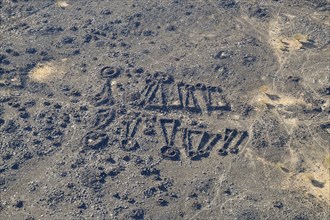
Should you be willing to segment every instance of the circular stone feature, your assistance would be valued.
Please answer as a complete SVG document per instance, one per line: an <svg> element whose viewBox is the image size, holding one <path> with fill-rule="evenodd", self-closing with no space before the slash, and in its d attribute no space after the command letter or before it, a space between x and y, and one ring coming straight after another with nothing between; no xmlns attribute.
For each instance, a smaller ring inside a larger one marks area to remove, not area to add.
<svg viewBox="0 0 330 220"><path fill-rule="evenodd" d="M122 69L118 67L106 66L101 69L101 77L104 78L114 78L121 74L122 70Z"/></svg>
<svg viewBox="0 0 330 220"><path fill-rule="evenodd" d="M164 159L167 159L176 161L180 160L180 152L177 148L173 147L165 146L161 148L161 154Z"/></svg>
<svg viewBox="0 0 330 220"><path fill-rule="evenodd" d="M106 147L108 143L109 139L108 135L104 133L93 131L91 131L85 135L83 139L83 143L84 147L96 150L99 149Z"/></svg>

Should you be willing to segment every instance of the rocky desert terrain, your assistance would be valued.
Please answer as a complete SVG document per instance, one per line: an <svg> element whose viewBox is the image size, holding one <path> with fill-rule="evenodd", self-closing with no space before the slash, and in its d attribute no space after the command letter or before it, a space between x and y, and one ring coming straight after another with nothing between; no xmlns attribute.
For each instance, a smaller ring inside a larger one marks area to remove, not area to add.
<svg viewBox="0 0 330 220"><path fill-rule="evenodd" d="M71 219L75 220L92 219L117 219L264 220L325 220L330 218L330 2L325 0L88 0L0 0L0 219L6 220Z"/></svg>

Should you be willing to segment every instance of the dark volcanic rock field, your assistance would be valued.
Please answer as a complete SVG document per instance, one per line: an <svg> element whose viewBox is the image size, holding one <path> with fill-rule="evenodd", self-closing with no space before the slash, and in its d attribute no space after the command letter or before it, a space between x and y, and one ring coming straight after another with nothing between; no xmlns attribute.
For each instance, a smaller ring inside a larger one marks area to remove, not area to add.
<svg viewBox="0 0 330 220"><path fill-rule="evenodd" d="M330 2L326 0L264 0L260 1L236 0L163 0L159 1L143 0L0 0L0 220L67 219L178 219L261 220L265 219L302 220L324 220L330 218L330 33Z"/></svg>

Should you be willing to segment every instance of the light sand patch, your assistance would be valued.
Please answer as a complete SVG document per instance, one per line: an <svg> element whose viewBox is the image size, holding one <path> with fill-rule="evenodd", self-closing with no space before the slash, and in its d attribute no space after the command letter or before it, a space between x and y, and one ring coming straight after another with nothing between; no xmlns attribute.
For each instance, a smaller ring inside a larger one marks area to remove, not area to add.
<svg viewBox="0 0 330 220"><path fill-rule="evenodd" d="M266 93L269 89L270 88L266 85L264 85L260 87L259 90L260 93Z"/></svg>
<svg viewBox="0 0 330 220"><path fill-rule="evenodd" d="M314 195L314 196L330 205L330 171L326 167L321 164L316 163L314 167L312 168L310 172L306 173L303 173L296 176L293 182L297 187L303 188L307 190L307 193Z"/></svg>
<svg viewBox="0 0 330 220"><path fill-rule="evenodd" d="M311 104L307 103L302 99L304 98L297 98L290 95L285 94L281 94L271 90L267 85L263 85L257 90L257 94L256 95L252 100L252 104L263 105L267 105L265 104L271 105L275 107L280 106L289 106L298 105L311 106ZM294 121L291 122L294 123Z"/></svg>
<svg viewBox="0 0 330 220"><path fill-rule="evenodd" d="M275 50L275 54L278 56L279 60L283 60L284 57L286 52L291 53L299 50L304 49L306 44L312 45L313 43L309 38L307 35L299 34L297 34L291 37L278 36L271 39L271 44L274 50Z"/></svg>
<svg viewBox="0 0 330 220"><path fill-rule="evenodd" d="M286 166L283 170L288 175L286 180L283 181L282 187L287 190L300 191L315 196L319 200L330 206L330 154L327 154L324 159L321 152L319 155L314 157L311 159L310 155L305 155L305 163L306 172L298 172L294 169L287 169ZM292 164L299 162L294 159L289 163Z"/></svg>
<svg viewBox="0 0 330 220"><path fill-rule="evenodd" d="M299 124L299 120L296 118L283 118L283 123L285 123L285 126L289 132L289 134L292 134L296 128L297 128Z"/></svg>
<svg viewBox="0 0 330 220"><path fill-rule="evenodd" d="M255 99L255 102L259 104L267 104L275 106L279 106L280 105L284 106L301 105L308 105L301 99L299 99L294 97L281 94L281 95L276 94L276 95L273 93L261 93L263 94L259 94ZM272 96L276 96L276 98L269 98Z"/></svg>
<svg viewBox="0 0 330 220"><path fill-rule="evenodd" d="M64 77L63 76L65 72L65 61L67 60L62 60L62 61L58 63L50 62L42 64L38 64L35 68L30 71L29 76L31 80L39 82L46 82L52 79L60 77Z"/></svg>
<svg viewBox="0 0 330 220"><path fill-rule="evenodd" d="M268 32L269 38L269 43L272 47L274 51L274 53L277 57L280 64L282 64L284 58L282 52L282 44L279 38L279 37L281 33L280 20L278 16L277 18L269 22L269 34Z"/></svg>
<svg viewBox="0 0 330 220"><path fill-rule="evenodd" d="M306 108L311 108L313 104L307 103L301 98L294 97L286 94L280 94L275 92L271 90L268 86L264 85L265 86L261 86L257 92L256 96L252 99L251 104L255 106L257 110L258 109L263 109L262 105L263 106L266 106L270 108L274 108L276 110L280 110L279 109L283 112L284 111L283 107L298 106L303 106ZM294 130L299 125L299 121L298 118L294 118L285 116L286 115L282 116L278 111L275 111L274 114L276 114L280 119L280 120L284 125L289 133L291 134Z"/></svg>
<svg viewBox="0 0 330 220"><path fill-rule="evenodd" d="M63 8L63 9L69 6L69 3L68 5L67 1L62 0L58 0L56 4L57 6L58 7Z"/></svg>
<svg viewBox="0 0 330 220"><path fill-rule="evenodd" d="M330 169L330 154L329 154L325 156L324 160L324 164L327 169Z"/></svg>
<svg viewBox="0 0 330 220"><path fill-rule="evenodd" d="M275 100L273 101L272 99L272 103L278 105L282 105L287 106L301 104L305 104L305 103L302 99L298 99L294 97L286 96L281 96L279 100Z"/></svg>
<svg viewBox="0 0 330 220"><path fill-rule="evenodd" d="M301 161L294 155L292 155L291 159L278 163L274 163L264 158L254 155L251 150L247 150L245 155L254 165L257 160L264 166L280 170L287 178L284 177L281 187L285 190L298 191L315 196L317 200L329 205L330 207L330 154L327 155L324 161L318 162L313 157L313 160L306 159L307 162L306 167L308 171L300 173L291 166Z"/></svg>
<svg viewBox="0 0 330 220"><path fill-rule="evenodd" d="M269 25L269 30L268 35L269 39L269 43L273 49L275 54L277 57L280 64L282 64L286 57L290 54L302 49L306 49L308 47L313 47L314 43L309 37L308 35L299 33L295 34L292 36L284 36L281 32L287 28L290 24L290 20L294 18L294 17L290 15L286 15L289 21L285 22L281 21L281 20L280 16L270 22Z"/></svg>

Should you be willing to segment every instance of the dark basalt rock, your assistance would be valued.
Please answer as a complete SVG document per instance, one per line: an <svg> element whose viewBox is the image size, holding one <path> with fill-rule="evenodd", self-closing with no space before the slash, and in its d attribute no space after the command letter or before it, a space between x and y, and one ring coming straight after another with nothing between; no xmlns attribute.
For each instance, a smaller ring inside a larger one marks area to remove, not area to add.
<svg viewBox="0 0 330 220"><path fill-rule="evenodd" d="M0 219L246 219L325 219L329 214L327 187L329 158L327 148L330 142L329 105L329 35L328 20L329 3L325 0L266 0L262 1L230 0L191 1L183 0L151 1L57 0L0 0L0 196Z"/></svg>
<svg viewBox="0 0 330 220"><path fill-rule="evenodd" d="M107 147L108 145L109 138L107 134L101 132L91 131L84 136L84 137L82 141L84 148L89 149L98 150Z"/></svg>

